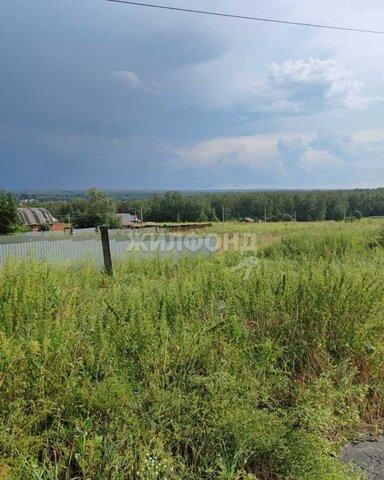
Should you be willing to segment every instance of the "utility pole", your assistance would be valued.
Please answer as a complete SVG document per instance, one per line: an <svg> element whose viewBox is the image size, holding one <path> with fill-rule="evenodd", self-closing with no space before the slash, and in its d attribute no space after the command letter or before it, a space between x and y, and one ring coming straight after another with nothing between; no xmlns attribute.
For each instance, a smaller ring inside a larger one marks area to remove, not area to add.
<svg viewBox="0 0 384 480"><path fill-rule="evenodd" d="M225 209L223 204L222 207L222 222L225 223Z"/></svg>
<svg viewBox="0 0 384 480"><path fill-rule="evenodd" d="M265 204L264 213L264 222L267 223L267 208Z"/></svg>
<svg viewBox="0 0 384 480"><path fill-rule="evenodd" d="M112 260L111 256L109 239L109 235L108 228L104 226L101 226L100 229L102 245L105 271L107 275L112 276L113 274Z"/></svg>
<svg viewBox="0 0 384 480"><path fill-rule="evenodd" d="M140 210L141 226L141 233L143 233L143 209L141 206Z"/></svg>

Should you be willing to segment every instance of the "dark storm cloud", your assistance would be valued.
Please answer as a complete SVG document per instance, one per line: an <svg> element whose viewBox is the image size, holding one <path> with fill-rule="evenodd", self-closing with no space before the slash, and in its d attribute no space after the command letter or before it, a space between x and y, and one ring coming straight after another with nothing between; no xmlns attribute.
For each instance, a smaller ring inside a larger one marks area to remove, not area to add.
<svg viewBox="0 0 384 480"><path fill-rule="evenodd" d="M328 36L333 46L319 44L311 49L310 42L318 37L313 32L176 14L171 14L114 4L100 0L3 0L0 12L0 188L79 188L94 185L111 188L208 188L231 184L283 186L286 179L280 166L308 169L296 175L298 187L310 178L310 168L315 168L311 180L315 184L319 164L327 160L326 154L345 158L353 149L348 143L343 121L355 122L348 134L360 130L368 115L350 112L371 108L370 124L363 129L380 127L381 112L373 107L375 97L368 94L353 73L357 68L344 67L339 58L327 59L328 52L337 50L336 37ZM193 164L193 151L199 152L200 144L218 147L215 164ZM265 158L257 143L249 143L242 149L243 139L257 135L262 136L274 135L277 139L275 145L270 145ZM315 142L300 156L290 139L300 138L305 130ZM292 13L291 2L264 5L266 15ZM212 0L212 8L239 11L239 2ZM261 5L249 0L245 0L241 7L244 13L260 13ZM375 44L369 44L374 62L365 61L365 69L376 69ZM376 149L364 149L375 165L380 152ZM321 133L324 125L334 127L339 136ZM204 0L194 0L196 9L207 5ZM308 159L304 165L294 160L296 156ZM335 170L335 183L343 176ZM192 157L178 156L183 149ZM314 10L319 16L324 8ZM321 152L316 159L313 152ZM317 58L311 58L313 49Z"/></svg>

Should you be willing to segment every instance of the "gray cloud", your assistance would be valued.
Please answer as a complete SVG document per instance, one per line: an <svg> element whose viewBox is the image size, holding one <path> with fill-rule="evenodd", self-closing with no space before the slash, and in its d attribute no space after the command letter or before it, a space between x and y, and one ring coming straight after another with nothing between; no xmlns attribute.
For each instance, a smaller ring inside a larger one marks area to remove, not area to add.
<svg viewBox="0 0 384 480"><path fill-rule="evenodd" d="M160 90L164 87L161 83L155 82L146 83L142 81L142 80L138 74L134 72L125 70L121 70L117 71L111 71L110 73L116 80L120 82L129 89L134 91L141 90L147 92L155 92Z"/></svg>
<svg viewBox="0 0 384 480"><path fill-rule="evenodd" d="M323 150L328 151L333 154L345 160L349 161L353 159L356 155L356 151L354 151L353 139L353 135L345 135L338 132L330 128L324 128L318 132L309 144L310 147L317 150Z"/></svg>
<svg viewBox="0 0 384 480"><path fill-rule="evenodd" d="M382 82L381 63L384 55L376 42L367 37L352 37L309 30L163 13L90 0L7 1L2 6L0 100L0 188L79 188L94 184L111 188L210 188L232 184L266 187L312 186L350 182L343 177L344 162L364 180L364 155L368 182L381 182L384 177L371 173L380 163L382 112L376 101ZM250 0L242 2L212 0L212 8L269 16L305 17L301 2L270 2L260 5ZM383 22L381 2L373 0L369 13L356 1L340 0L356 20L374 24ZM325 21L330 0L311 6L311 14ZM207 7L206 2L196 0L196 8ZM345 21L334 11L335 21ZM360 65L364 55L364 70Z"/></svg>
<svg viewBox="0 0 384 480"><path fill-rule="evenodd" d="M297 162L302 156L305 152L307 148L305 144L301 138L296 138L292 139L281 139L277 142L276 146L281 158L285 160L288 159L293 162Z"/></svg>
<svg viewBox="0 0 384 480"><path fill-rule="evenodd" d="M336 61L310 58L310 60L286 61L281 64L272 63L268 77L261 87L265 95L271 102L264 107L268 110L279 112L310 114L336 108L345 108L349 110L362 109L366 108L372 100L362 95L362 84L355 79L352 74Z"/></svg>

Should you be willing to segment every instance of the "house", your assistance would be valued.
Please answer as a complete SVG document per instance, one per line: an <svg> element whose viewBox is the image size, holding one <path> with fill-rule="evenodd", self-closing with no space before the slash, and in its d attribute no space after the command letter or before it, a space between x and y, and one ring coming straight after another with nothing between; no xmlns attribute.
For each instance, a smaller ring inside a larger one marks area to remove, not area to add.
<svg viewBox="0 0 384 480"><path fill-rule="evenodd" d="M140 223L140 221L137 215L132 215L128 213L117 213L117 218L121 221L123 228L129 228L133 226L135 224Z"/></svg>
<svg viewBox="0 0 384 480"><path fill-rule="evenodd" d="M44 208L36 207L29 208L18 208L18 214L21 222L26 226L30 227L32 231L38 231L47 230L57 231L64 230L65 225L52 216L50 212Z"/></svg>
<svg viewBox="0 0 384 480"><path fill-rule="evenodd" d="M246 217L244 218L243 218L239 221L242 223L254 223L254 220L252 218Z"/></svg>

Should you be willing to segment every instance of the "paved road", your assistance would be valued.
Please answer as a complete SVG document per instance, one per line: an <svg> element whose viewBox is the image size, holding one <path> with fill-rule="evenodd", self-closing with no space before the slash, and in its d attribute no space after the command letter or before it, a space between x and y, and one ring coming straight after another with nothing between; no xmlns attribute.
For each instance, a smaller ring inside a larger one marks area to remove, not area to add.
<svg viewBox="0 0 384 480"><path fill-rule="evenodd" d="M369 480L384 480L384 438L378 441L367 441L360 443L347 445L344 450L343 457L344 460L353 463L362 469L367 475Z"/></svg>

